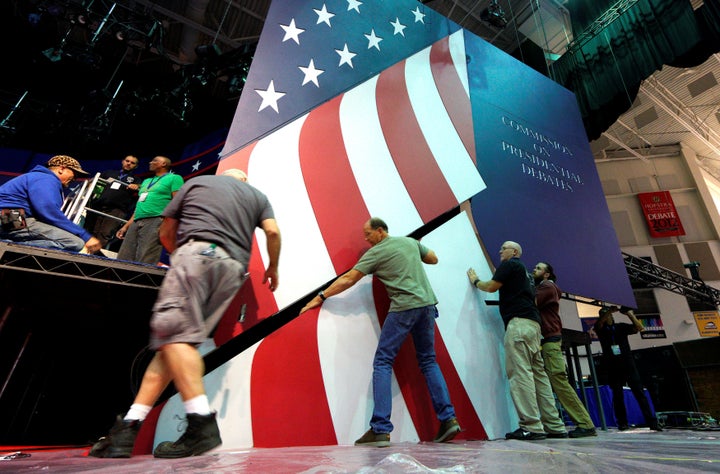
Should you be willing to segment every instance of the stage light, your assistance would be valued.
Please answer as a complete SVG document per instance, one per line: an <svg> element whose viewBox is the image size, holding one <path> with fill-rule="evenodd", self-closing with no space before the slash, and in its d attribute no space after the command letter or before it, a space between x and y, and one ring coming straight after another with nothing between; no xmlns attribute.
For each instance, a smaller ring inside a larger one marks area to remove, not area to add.
<svg viewBox="0 0 720 474"><path fill-rule="evenodd" d="M55 62L59 61L62 57L62 52L60 49L56 48L48 48L42 52L44 56L46 56L51 62Z"/></svg>
<svg viewBox="0 0 720 474"><path fill-rule="evenodd" d="M689 269L691 276L693 280L702 281L702 280L699 273L700 262L696 261L692 261L684 264L683 267Z"/></svg>
<svg viewBox="0 0 720 474"><path fill-rule="evenodd" d="M483 21L487 22L496 27L501 28L505 28L508 22L505 13L498 3L498 0L491 0L490 5L480 13L480 17Z"/></svg>
<svg viewBox="0 0 720 474"><path fill-rule="evenodd" d="M228 82L228 92L233 95L238 94L242 92L245 82L245 78L236 75L232 76Z"/></svg>

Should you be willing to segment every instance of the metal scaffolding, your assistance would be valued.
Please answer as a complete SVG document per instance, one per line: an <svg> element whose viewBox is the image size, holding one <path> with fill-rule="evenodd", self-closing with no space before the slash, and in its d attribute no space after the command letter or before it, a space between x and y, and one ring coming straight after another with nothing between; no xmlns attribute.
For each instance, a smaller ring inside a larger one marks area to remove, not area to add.
<svg viewBox="0 0 720 474"><path fill-rule="evenodd" d="M661 288L700 301L704 302L716 307L720 304L720 290L709 286L700 280L691 279L660 266L654 264L644 259L623 253L623 256L627 271L631 279L643 283L649 287L656 288Z"/></svg>
<svg viewBox="0 0 720 474"><path fill-rule="evenodd" d="M0 242L0 272L7 270L37 273L98 282L152 289L159 289L167 270L165 268L143 264L115 260L97 256L78 254L61 251L4 242Z"/></svg>

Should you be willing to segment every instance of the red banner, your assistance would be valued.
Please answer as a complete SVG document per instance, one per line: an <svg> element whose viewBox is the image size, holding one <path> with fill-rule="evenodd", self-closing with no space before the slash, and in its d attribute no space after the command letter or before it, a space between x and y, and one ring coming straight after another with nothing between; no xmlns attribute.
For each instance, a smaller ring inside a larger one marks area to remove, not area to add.
<svg viewBox="0 0 720 474"><path fill-rule="evenodd" d="M671 196L668 191L659 191L661 192L639 193L638 195L643 213L648 224L650 235L654 238L685 235L684 229L677 213Z"/></svg>

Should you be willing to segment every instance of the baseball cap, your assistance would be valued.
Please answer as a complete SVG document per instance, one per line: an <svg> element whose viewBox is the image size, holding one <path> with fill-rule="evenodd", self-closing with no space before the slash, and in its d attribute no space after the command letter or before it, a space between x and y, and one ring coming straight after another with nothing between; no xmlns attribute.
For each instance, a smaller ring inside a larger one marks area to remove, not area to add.
<svg viewBox="0 0 720 474"><path fill-rule="evenodd" d="M89 173L82 169L80 163L75 159L69 156L63 155L56 155L49 160L47 164L48 167L58 166L62 166L73 170L76 174L80 174L89 175Z"/></svg>

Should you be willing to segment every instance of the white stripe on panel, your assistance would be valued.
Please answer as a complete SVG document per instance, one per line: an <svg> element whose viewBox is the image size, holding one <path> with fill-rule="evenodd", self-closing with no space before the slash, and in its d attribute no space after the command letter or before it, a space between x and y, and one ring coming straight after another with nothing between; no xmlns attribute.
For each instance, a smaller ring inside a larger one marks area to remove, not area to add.
<svg viewBox="0 0 720 474"><path fill-rule="evenodd" d="M387 147L379 120L375 97L377 76L345 94L341 102L340 111L341 127L349 162L366 205L371 215L382 217L386 222L391 223L397 234L402 235L420 227L423 223L403 183Z"/></svg>
<svg viewBox="0 0 720 474"><path fill-rule="evenodd" d="M430 149L449 185L453 191L458 203L465 201L482 190L486 187L454 126L442 101L434 80L430 63L430 47L406 59L405 76L410 100L416 117Z"/></svg>
<svg viewBox="0 0 720 474"><path fill-rule="evenodd" d="M434 250L438 256L439 264L426 266L426 271L439 300L438 306L440 317L436 320L438 328L461 380L490 439L500 438L517 427L518 418L509 393L509 387L505 372L503 341L504 335L504 326L496 306L488 306L485 300L498 300L498 293L488 294L475 289L468 280L466 272L469 267L474 267L480 279L489 280L493 276L490 266L483 253L466 213L461 213L422 239L423 243Z"/></svg>
<svg viewBox="0 0 720 474"><path fill-rule="evenodd" d="M368 429L373 409L372 382L372 368L374 355L380 333L380 329L372 293L372 276L367 276L359 281L355 286L339 295L331 297L323 304L318 321L318 338L319 356L328 403L339 445L350 445ZM396 379L393 373L392 387L393 399L391 420L395 427L392 436L393 442L417 442L419 439Z"/></svg>
<svg viewBox="0 0 720 474"><path fill-rule="evenodd" d="M311 289L319 286L335 276L335 271L324 244L305 185L299 159L298 147L300 131L308 115L304 115L258 143L253 151L249 161L249 174L252 178L251 184L267 195L274 210L282 238L282 247L279 270L280 284L274 295L279 309L283 308L305 295ZM267 263L266 242L263 231L256 233L265 264Z"/></svg>
<svg viewBox="0 0 720 474"><path fill-rule="evenodd" d="M464 29L462 29L457 32L449 36L449 46L452 59L466 94L469 99L469 85L467 71L466 57L464 43Z"/></svg>
<svg viewBox="0 0 720 474"><path fill-rule="evenodd" d="M245 351L230 361L205 376L203 381L210 405L212 410L217 412L217 418L223 442L223 449L230 449L248 448L253 446L252 427L250 404L250 378L252 361L259 343ZM182 400L179 394L174 394L165 405L159 417L154 439L153 448L163 441L175 441L184 430L186 414ZM216 347L211 339L209 339L197 349L204 355Z"/></svg>

